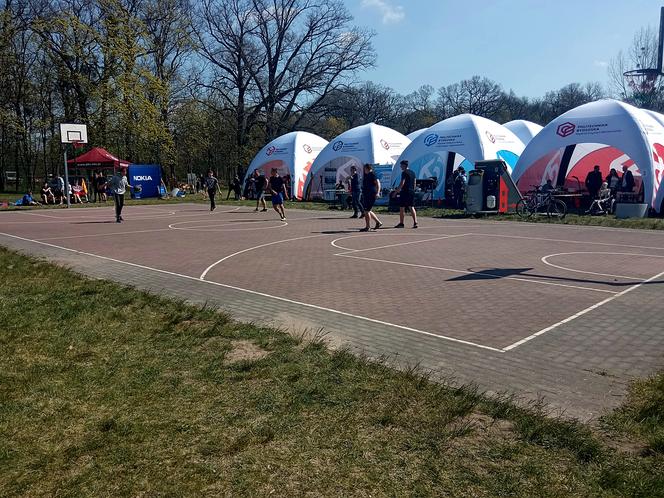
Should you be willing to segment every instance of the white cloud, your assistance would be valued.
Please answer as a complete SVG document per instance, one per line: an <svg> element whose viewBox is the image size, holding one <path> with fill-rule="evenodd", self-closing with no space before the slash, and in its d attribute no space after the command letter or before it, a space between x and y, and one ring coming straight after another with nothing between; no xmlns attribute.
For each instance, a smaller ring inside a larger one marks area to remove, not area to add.
<svg viewBox="0 0 664 498"><path fill-rule="evenodd" d="M363 8L369 8L376 9L382 17L382 24L392 24L397 23L403 20L405 16L405 12L403 7L399 5L392 5L390 1L386 0L362 0L361 4Z"/></svg>
<svg viewBox="0 0 664 498"><path fill-rule="evenodd" d="M609 64L608 62L604 61L595 60L593 64L597 67L603 68L607 68Z"/></svg>

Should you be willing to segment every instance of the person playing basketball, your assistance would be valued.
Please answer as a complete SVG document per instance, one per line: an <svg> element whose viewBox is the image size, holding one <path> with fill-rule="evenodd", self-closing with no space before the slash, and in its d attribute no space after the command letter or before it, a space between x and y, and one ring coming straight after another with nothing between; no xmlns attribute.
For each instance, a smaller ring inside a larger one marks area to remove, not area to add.
<svg viewBox="0 0 664 498"><path fill-rule="evenodd" d="M381 228L383 224L372 210L377 197L380 192L380 184L374 172L372 164L364 164L364 174L362 182L362 204L365 221L365 228L360 229L361 232L369 232L371 220L375 221L374 231Z"/></svg>
<svg viewBox="0 0 664 498"><path fill-rule="evenodd" d="M219 185L219 181L214 175L212 170L209 170L204 182L205 187L207 191L210 202L210 212L213 212L216 208L215 195L218 190L221 196L221 191Z"/></svg>
<svg viewBox="0 0 664 498"><path fill-rule="evenodd" d="M266 212L267 210L265 199L265 188L268 182L264 175L259 172L259 170L255 170L254 175L256 194L256 207L255 211L258 212L259 210L259 206L262 206L261 212Z"/></svg>
<svg viewBox="0 0 664 498"><path fill-rule="evenodd" d="M284 200L288 200L288 196L285 190L284 180L278 173L278 169L274 168L271 171L271 176L269 182L269 188L271 193L273 209L278 213L282 221L286 220L283 204Z"/></svg>
<svg viewBox="0 0 664 498"><path fill-rule="evenodd" d="M128 183L126 174L127 172L127 167L121 167L111 179L109 186L114 198L115 204L116 222L119 223L123 222L122 212L124 205L125 192L127 188L131 189L135 188Z"/></svg>
<svg viewBox="0 0 664 498"><path fill-rule="evenodd" d="M409 164L407 160L403 160L400 164L402 172L400 185L396 190L397 194L400 194L399 198L400 214L400 222L394 228L404 228L405 209L408 209L413 220L413 228L418 228L417 217L416 211L414 205L414 197L416 181L416 176L414 172L409 169Z"/></svg>

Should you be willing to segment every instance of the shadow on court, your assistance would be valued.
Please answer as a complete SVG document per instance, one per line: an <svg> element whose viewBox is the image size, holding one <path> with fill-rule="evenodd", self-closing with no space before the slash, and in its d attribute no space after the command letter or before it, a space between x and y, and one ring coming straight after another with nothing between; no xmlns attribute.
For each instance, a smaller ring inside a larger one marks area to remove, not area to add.
<svg viewBox="0 0 664 498"><path fill-rule="evenodd" d="M592 284L605 285L613 287L629 287L640 284L645 285L664 284L664 280L645 282L646 278L642 280L634 280L630 282L608 281L601 281L599 280L536 274L526 273L534 269L532 268L489 268L480 270L469 268L467 274L447 279L448 282L461 281L474 281L518 277L533 279L540 279L544 281L559 281L577 284Z"/></svg>

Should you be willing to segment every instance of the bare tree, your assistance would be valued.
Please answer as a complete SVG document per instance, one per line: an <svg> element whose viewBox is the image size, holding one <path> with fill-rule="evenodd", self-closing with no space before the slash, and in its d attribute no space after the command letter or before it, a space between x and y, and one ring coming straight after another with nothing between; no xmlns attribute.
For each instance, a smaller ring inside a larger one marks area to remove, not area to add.
<svg viewBox="0 0 664 498"><path fill-rule="evenodd" d="M498 115L504 93L500 85L485 77L474 76L470 79L462 81L439 89L437 107L438 114L441 119L460 114L469 113L493 119Z"/></svg>
<svg viewBox="0 0 664 498"><path fill-rule="evenodd" d="M403 98L392 89L372 82L365 82L360 85L342 90L336 90L329 93L319 106L324 112L327 117L332 117L342 120L348 129L362 124L374 122L393 127L397 125Z"/></svg>
<svg viewBox="0 0 664 498"><path fill-rule="evenodd" d="M310 113L316 112L330 93L343 88L357 71L370 67L375 59L371 43L372 32L350 26L352 18L343 3L335 0L204 0L196 30L201 53L209 65L211 77L204 79L203 86L220 101L234 111L237 144L241 149L246 143L248 134L257 123L261 123L267 140L294 128Z"/></svg>
<svg viewBox="0 0 664 498"><path fill-rule="evenodd" d="M547 92L543 99L537 100L533 103L536 109L534 114L533 120L545 124L567 111L584 104L603 98L605 94L603 87L598 83L588 83L584 85L577 83L571 83L558 90Z"/></svg>
<svg viewBox="0 0 664 498"><path fill-rule="evenodd" d="M436 108L434 95L435 91L433 87L429 85L422 85L415 91L405 96L402 100L402 114L400 118L400 128L405 132L410 132L433 125L437 120Z"/></svg>

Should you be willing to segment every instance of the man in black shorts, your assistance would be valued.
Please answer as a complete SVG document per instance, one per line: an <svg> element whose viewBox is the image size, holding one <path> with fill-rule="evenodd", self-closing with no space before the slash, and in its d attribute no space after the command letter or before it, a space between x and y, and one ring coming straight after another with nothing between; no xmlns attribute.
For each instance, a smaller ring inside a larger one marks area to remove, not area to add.
<svg viewBox="0 0 664 498"><path fill-rule="evenodd" d="M261 212L266 212L267 210L265 199L265 188L267 185L267 180L264 175L260 174L258 170L255 170L253 174L254 175L254 179L257 199L255 212L259 212L259 204L262 204L262 208Z"/></svg>
<svg viewBox="0 0 664 498"><path fill-rule="evenodd" d="M418 228L416 211L414 207L414 198L416 179L415 173L409 169L409 164L407 160L403 160L400 164L402 172L400 185L396 190L397 194L400 194L399 202L400 210L400 223L395 226L395 228L404 228L405 209L409 209L411 215L413 220L413 228Z"/></svg>
<svg viewBox="0 0 664 498"><path fill-rule="evenodd" d="M269 188L271 193L273 209L278 213L282 222L286 219L283 205L285 200L289 200L286 192L283 178L278 173L278 169L274 168L271 171L271 176L269 182Z"/></svg>

